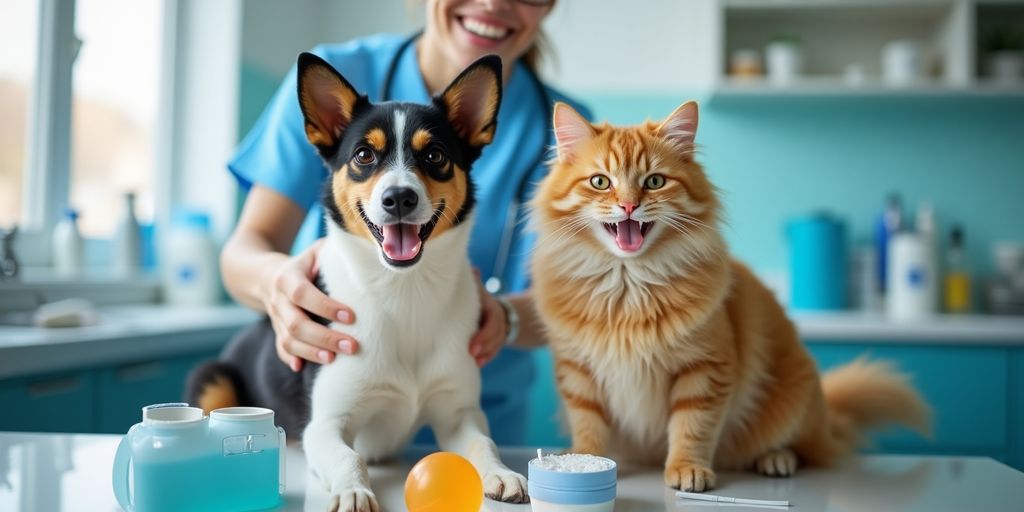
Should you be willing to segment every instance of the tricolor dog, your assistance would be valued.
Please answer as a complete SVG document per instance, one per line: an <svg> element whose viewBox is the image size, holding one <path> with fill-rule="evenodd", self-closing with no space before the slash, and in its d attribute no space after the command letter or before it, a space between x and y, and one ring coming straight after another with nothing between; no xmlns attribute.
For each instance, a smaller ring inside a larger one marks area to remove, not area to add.
<svg viewBox="0 0 1024 512"><path fill-rule="evenodd" d="M481 383L478 369L467 345L477 328L481 301L467 254L474 204L470 167L494 136L501 97L501 60L495 56L482 57L462 72L430 105L390 102L374 104L355 90L330 64L309 53L298 59L298 92L308 140L315 146L330 171L323 200L327 218L327 238L318 257L321 287L333 298L356 309L359 320L352 325L331 324L360 341L361 351L322 366L307 363L300 375L291 373L275 354L272 331L264 327L261 335L238 337L217 362L198 369L190 379L190 400L206 409L239 404L272 407L287 430L303 428L303 444L309 467L331 495L331 511L378 511L365 463L397 453L421 426L431 426L442 450L457 452L472 462L483 479L486 496L506 502L526 502L526 480L501 463L479 403Z"/></svg>

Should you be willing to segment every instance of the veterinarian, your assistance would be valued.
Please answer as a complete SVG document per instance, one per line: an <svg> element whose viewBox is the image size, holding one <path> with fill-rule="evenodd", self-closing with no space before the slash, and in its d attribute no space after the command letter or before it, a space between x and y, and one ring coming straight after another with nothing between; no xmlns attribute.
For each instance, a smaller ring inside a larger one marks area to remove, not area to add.
<svg viewBox="0 0 1024 512"><path fill-rule="evenodd" d="M375 35L340 44L320 45L312 51L329 62L373 102L394 100L426 103L469 64L484 54L498 54L503 60L504 90L495 139L472 168L472 177L477 191L476 221L470 243L470 257L481 276L481 327L466 346L483 368L482 406L487 413L494 440L500 444L524 444L526 423L526 391L535 374L529 352L501 349L506 345L525 347L544 345L529 293L528 259L534 237L525 232L525 207L541 177L546 173L547 148L554 145L550 114L554 101L566 102L581 110L580 105L544 84L537 76L541 22L552 10L555 0L425 0L425 27L421 33L410 35ZM296 71L292 69L227 166L248 193L238 223L222 251L221 267L227 289L236 300L269 316L280 360L298 372L306 360L326 364L336 358L358 353L360 342L312 321L306 312L343 323L359 322L359 304L340 304L320 292L312 282L317 272L316 249L324 232L324 220L318 201L327 171L312 145L307 142L296 92Z"/></svg>

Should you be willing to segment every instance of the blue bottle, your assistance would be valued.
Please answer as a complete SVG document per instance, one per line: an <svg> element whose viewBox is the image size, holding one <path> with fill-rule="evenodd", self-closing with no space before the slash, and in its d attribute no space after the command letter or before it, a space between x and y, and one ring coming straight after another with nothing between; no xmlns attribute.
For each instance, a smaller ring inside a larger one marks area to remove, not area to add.
<svg viewBox="0 0 1024 512"><path fill-rule="evenodd" d="M901 230L903 223L902 202L899 194L891 194L888 199L888 203L885 209L878 217L875 227L875 243L877 268L876 273L878 280L877 287L882 293L886 292L888 269L888 248L891 237Z"/></svg>
<svg viewBox="0 0 1024 512"><path fill-rule="evenodd" d="M143 408L143 421L133 426L119 444L113 467L113 489L119 504L128 512L196 511L244 511L271 508L279 505L284 481L283 453L285 436L283 429L274 426L272 409L238 407L218 409L205 416L202 410L181 403L152 405Z"/></svg>

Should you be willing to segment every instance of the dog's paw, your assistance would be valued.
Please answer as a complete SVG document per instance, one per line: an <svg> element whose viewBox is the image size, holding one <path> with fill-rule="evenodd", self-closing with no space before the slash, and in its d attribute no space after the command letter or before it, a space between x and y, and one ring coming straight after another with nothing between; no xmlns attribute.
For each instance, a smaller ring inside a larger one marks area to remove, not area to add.
<svg viewBox="0 0 1024 512"><path fill-rule="evenodd" d="M794 452L789 449L780 449L766 453L757 459L755 465L756 469L760 474L768 476L787 477L793 475L798 465L798 461Z"/></svg>
<svg viewBox="0 0 1024 512"><path fill-rule="evenodd" d="M483 478L484 495L490 499L507 503L525 503L529 502L529 497L527 491L527 481L523 476L508 469L496 469L491 471Z"/></svg>
<svg viewBox="0 0 1024 512"><path fill-rule="evenodd" d="M691 492L703 492L712 488L715 486L715 474L710 468L690 462L684 462L671 463L667 466L664 473L665 484L673 488Z"/></svg>
<svg viewBox="0 0 1024 512"><path fill-rule="evenodd" d="M341 490L338 492L332 492L328 507L328 512L380 512L380 508L374 493L369 488L358 486Z"/></svg>

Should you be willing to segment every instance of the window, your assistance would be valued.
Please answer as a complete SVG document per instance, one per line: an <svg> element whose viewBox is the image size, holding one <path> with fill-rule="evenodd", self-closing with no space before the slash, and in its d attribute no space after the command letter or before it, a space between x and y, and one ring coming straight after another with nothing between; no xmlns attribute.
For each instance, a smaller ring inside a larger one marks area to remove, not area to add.
<svg viewBox="0 0 1024 512"><path fill-rule="evenodd" d="M52 229L66 205L80 210L79 224L88 241L86 265L102 266L122 211L124 192L136 193L136 216L144 223L167 219L176 204L208 207L219 225L228 225L233 216L222 197L232 197L234 182L226 172L217 180L205 180L204 170L220 167L237 141L234 125L237 115L237 84L231 79L240 59L242 2L180 2L172 0L0 0L0 117L0 229L16 223L21 229L14 245L22 267L46 277L52 258ZM194 137L185 127L201 126L214 136ZM185 186L202 181L202 187Z"/></svg>
<svg viewBox="0 0 1024 512"><path fill-rule="evenodd" d="M6 49L0 63L0 141L0 228L22 223L24 179L26 170L29 126L29 113L33 102L32 93L35 80L39 20L39 0L20 0L0 3L0 48Z"/></svg>
<svg viewBox="0 0 1024 512"><path fill-rule="evenodd" d="M153 220L153 186L155 174L154 140L158 105L163 3L157 0L76 0L75 31L82 44L74 64L72 88L72 108L70 204L81 212L79 224L84 236L106 238L112 235L121 216L122 195L127 191L136 192L137 215L142 223Z"/></svg>

